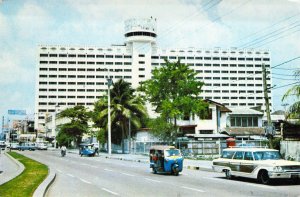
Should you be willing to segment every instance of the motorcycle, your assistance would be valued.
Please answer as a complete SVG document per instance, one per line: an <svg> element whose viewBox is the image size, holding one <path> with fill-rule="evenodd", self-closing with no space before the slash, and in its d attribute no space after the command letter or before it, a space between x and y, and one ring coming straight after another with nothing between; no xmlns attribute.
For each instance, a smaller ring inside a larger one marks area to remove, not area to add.
<svg viewBox="0 0 300 197"><path fill-rule="evenodd" d="M61 150L61 155L63 158L66 154L66 150Z"/></svg>

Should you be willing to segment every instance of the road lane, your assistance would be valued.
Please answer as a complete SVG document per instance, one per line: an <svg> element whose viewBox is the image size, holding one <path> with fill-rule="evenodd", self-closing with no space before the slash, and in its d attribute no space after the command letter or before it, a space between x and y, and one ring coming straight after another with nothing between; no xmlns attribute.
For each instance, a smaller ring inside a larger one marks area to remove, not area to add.
<svg viewBox="0 0 300 197"><path fill-rule="evenodd" d="M120 160L108 159L101 157L80 157L75 154L68 154L66 158L59 157L57 151L52 151L42 152L36 151L34 152L24 152L24 154L32 157L43 162L56 170L58 175L56 180L48 193L48 196L141 196L177 196L262 196L294 196L298 196L300 193L299 185L282 185L268 186L259 184L252 180L228 180L224 178L225 174L190 170L184 169L183 173L178 176L168 175L152 174L148 164Z"/></svg>

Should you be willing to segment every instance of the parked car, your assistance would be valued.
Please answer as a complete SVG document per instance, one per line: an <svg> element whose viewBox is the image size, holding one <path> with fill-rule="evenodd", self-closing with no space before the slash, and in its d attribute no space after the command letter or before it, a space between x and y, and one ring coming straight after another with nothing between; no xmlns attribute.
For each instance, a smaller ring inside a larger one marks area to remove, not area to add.
<svg viewBox="0 0 300 197"><path fill-rule="evenodd" d="M224 172L227 179L229 179L235 176L253 178L264 184L269 184L272 179L291 179L295 181L299 181L300 177L300 162L283 160L278 150L273 149L259 148L242 147L240 148L232 148L224 149L221 157L217 159L213 160L213 164L212 169L218 172Z"/></svg>
<svg viewBox="0 0 300 197"><path fill-rule="evenodd" d="M0 149L4 150L6 146L5 141L0 141Z"/></svg>
<svg viewBox="0 0 300 197"><path fill-rule="evenodd" d="M19 143L10 143L9 146L6 147L9 148L11 150L17 150L19 145Z"/></svg>
<svg viewBox="0 0 300 197"><path fill-rule="evenodd" d="M26 150L35 151L37 148L34 143L23 143L17 146L18 151L19 150L22 151Z"/></svg>
<svg viewBox="0 0 300 197"><path fill-rule="evenodd" d="M47 143L38 143L37 145L37 149L40 150L47 150L48 148Z"/></svg>

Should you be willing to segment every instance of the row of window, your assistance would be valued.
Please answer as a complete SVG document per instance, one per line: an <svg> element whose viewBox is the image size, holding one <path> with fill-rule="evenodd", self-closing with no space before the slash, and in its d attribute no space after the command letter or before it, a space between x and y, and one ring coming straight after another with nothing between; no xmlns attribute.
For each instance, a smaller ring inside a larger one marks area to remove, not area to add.
<svg viewBox="0 0 300 197"><path fill-rule="evenodd" d="M237 61L235 60L242 61L270 61L270 58L260 58L242 57L213 57L203 56L205 57L199 56L151 56L151 59L160 59L179 60L185 59L190 60L195 60L193 59L200 60L217 60L228 61L226 60L233 61Z"/></svg>
<svg viewBox="0 0 300 197"><path fill-rule="evenodd" d="M253 68L253 67L257 68L261 68L263 66L260 64L217 64L203 63L205 64L201 63L188 63L186 64L190 66L194 66L199 67L197 66L203 67L201 66L210 67L244 67ZM163 66L167 64L164 63L151 63L152 66L160 66L158 65ZM271 66L269 65L265 65L266 68L268 68Z"/></svg>
<svg viewBox="0 0 300 197"><path fill-rule="evenodd" d="M262 84L252 84L254 83L248 84L242 84L230 83L232 84L226 83L221 83L223 84L217 83L212 83L214 84L210 83L205 83L205 86L215 86L219 87L224 86L232 86L237 87L235 86L243 87L247 87L245 86L250 87L254 87L254 86L258 87L262 87Z"/></svg>
<svg viewBox="0 0 300 197"><path fill-rule="evenodd" d="M252 80L250 81L257 80L262 80L262 77L254 77L256 78L252 77L246 77L248 78L244 77L199 77L198 79L213 80L222 80L220 79L225 80Z"/></svg>
<svg viewBox="0 0 300 197"><path fill-rule="evenodd" d="M231 117L230 119L231 127L258 127L258 117Z"/></svg>
<svg viewBox="0 0 300 197"><path fill-rule="evenodd" d="M263 72L261 71L244 71L230 70L232 71L225 70L219 71L221 70L195 70L196 73L232 73L234 74L239 73L256 74L260 74Z"/></svg>
<svg viewBox="0 0 300 197"><path fill-rule="evenodd" d="M102 55L86 54L50 54L44 53L39 55L41 56L39 57L70 57L87 58L120 58L129 59L133 57L130 55Z"/></svg>
<svg viewBox="0 0 300 197"><path fill-rule="evenodd" d="M224 50L222 51L218 49L214 50L193 50L189 49L187 50L182 49L178 50L170 50L171 53L179 52L182 53L188 52L189 53L196 53L194 52L200 53L204 52L210 54L208 53L213 53L217 54L220 53L225 54L229 53L234 54L263 54L267 55L270 53L267 51L250 51L252 50L244 51L237 51L236 49L228 50ZM113 49L111 48L101 48L95 49L97 48L90 48L86 49L84 48L80 48L76 50L83 51L95 51L93 50L103 51L105 50L109 52L113 51ZM57 47L50 47L52 48L48 48L50 50L63 50L61 51L67 50L67 48L65 47L55 48ZM72 47L68 49L71 50L69 51L75 51L76 49ZM41 47L42 50L47 50L47 48L47 47ZM165 53L168 51L164 49L163 48L163 53ZM122 50L120 49L122 48L117 48L118 51Z"/></svg>
<svg viewBox="0 0 300 197"><path fill-rule="evenodd" d="M39 74L39 78L107 78L107 76L101 75L45 75L41 74L40 76ZM130 79L133 77L131 76L112 76L109 78L113 78L113 77L117 79L121 79L122 78L126 79ZM146 76L144 75L140 75L138 76L142 78Z"/></svg>
<svg viewBox="0 0 300 197"><path fill-rule="evenodd" d="M89 62L83 61L41 61L38 63L43 64L68 64L75 65L73 64L83 65L87 64L88 65L96 65L94 64L101 65L132 65L132 63L130 62L99 62L87 61ZM143 64L145 63L140 63Z"/></svg>
<svg viewBox="0 0 300 197"><path fill-rule="evenodd" d="M83 72L87 71L88 72L103 71L107 71L107 69L103 69L87 68L88 69L84 68L76 68L78 69L74 68L48 68L42 67L38 69L41 71L78 71ZM115 72L130 72L133 70L131 69L111 69L108 71Z"/></svg>
<svg viewBox="0 0 300 197"><path fill-rule="evenodd" d="M58 98L62 99L63 98L74 99L78 98L76 99L96 99L94 98L98 99L102 97L100 96L85 96L81 95L77 96L71 95L67 96L63 95L55 96L57 95L48 95L50 96L44 95L39 95L39 98L52 98L50 99Z"/></svg>

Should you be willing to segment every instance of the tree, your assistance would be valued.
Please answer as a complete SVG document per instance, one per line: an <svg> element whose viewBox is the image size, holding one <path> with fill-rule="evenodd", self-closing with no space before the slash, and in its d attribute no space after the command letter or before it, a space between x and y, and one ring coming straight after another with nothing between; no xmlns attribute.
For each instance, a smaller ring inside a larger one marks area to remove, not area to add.
<svg viewBox="0 0 300 197"><path fill-rule="evenodd" d="M71 137L75 142L78 146L81 141L83 134L88 132L89 128L88 123L90 116L89 112L87 112L86 108L83 106L76 106L72 108L68 108L59 113L58 116L60 118L66 118L70 120L68 123L63 124L59 126L60 132L68 137Z"/></svg>
<svg viewBox="0 0 300 197"><path fill-rule="evenodd" d="M296 101L296 102L291 105L288 110L288 114L287 117L295 118L299 119L300 117L300 70L296 70L294 76L295 74L295 77L298 81L298 83L291 88L286 92L282 98L282 102L291 96L295 96L297 100Z"/></svg>
<svg viewBox="0 0 300 197"><path fill-rule="evenodd" d="M144 105L143 101L139 96L135 95L135 90L131 87L130 83L127 82L121 79L114 83L111 93L111 115L112 135L112 139L122 144L122 152L124 153L124 145L123 140L128 137L129 133L128 125L130 120L132 126L136 128L141 128L141 119L147 117L147 111ZM102 128L107 128L108 113L107 98L105 97L96 102L94 106L94 112L93 119L97 127ZM119 134L121 130L121 135Z"/></svg>
<svg viewBox="0 0 300 197"><path fill-rule="evenodd" d="M183 119L184 117L196 115L200 116L202 114L207 113L207 106L209 105L199 98L204 83L196 80L196 73L191 68L190 70L188 65L182 64L178 61L173 63L165 59L165 64L159 68L155 68L152 72L152 79L143 82L139 88L139 90L145 93L145 99L147 100L155 107L155 111L160 114L160 117L164 119L168 122L173 124L174 128L175 136L177 135L177 119Z"/></svg>

